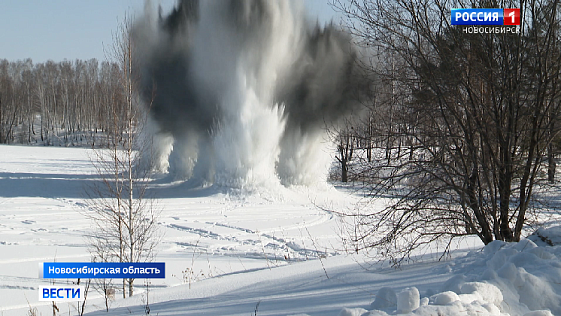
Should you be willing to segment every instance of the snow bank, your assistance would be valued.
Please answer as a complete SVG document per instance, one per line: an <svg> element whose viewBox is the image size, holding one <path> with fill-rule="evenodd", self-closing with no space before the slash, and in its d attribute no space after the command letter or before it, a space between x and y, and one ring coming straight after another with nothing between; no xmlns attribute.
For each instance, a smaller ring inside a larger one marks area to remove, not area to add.
<svg viewBox="0 0 561 316"><path fill-rule="evenodd" d="M416 309L420 306L420 294L417 288L411 287L412 288L407 288L401 291L397 296L397 311L401 314L408 313Z"/></svg>
<svg viewBox="0 0 561 316"><path fill-rule="evenodd" d="M376 296L375 301L371 304L370 308L374 310L379 309L385 309L396 306L397 302L397 297L395 292L392 288L388 287L382 287L378 292Z"/></svg>
<svg viewBox="0 0 561 316"><path fill-rule="evenodd" d="M537 244L544 243L550 246L561 245L561 226L557 226L549 228L540 228L528 238L533 241Z"/></svg>
<svg viewBox="0 0 561 316"><path fill-rule="evenodd" d="M422 298L416 287L409 287L398 292L386 287L379 290L374 302L369 307L373 310L360 313L361 309L343 309L340 315L418 315L422 316L437 315L464 315L531 316L561 315L561 228L552 228L547 230L541 230L532 236L517 243L507 243L500 241L495 241L486 246L482 252L473 252L451 263L454 276L444 283L438 291L428 290Z"/></svg>
<svg viewBox="0 0 561 316"><path fill-rule="evenodd" d="M339 316L360 316L365 314L369 312L368 311L364 309L360 308L348 309L350 308L343 308L339 314Z"/></svg>

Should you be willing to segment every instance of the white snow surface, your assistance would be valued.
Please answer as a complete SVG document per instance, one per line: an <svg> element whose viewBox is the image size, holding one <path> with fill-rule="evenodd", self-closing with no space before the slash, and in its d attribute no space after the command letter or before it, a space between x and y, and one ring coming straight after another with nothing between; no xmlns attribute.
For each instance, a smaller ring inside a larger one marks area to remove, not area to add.
<svg viewBox="0 0 561 316"><path fill-rule="evenodd" d="M447 263L454 276L442 284L435 295L432 289L426 292L427 302L423 305L415 292L408 288L398 294L397 307L400 315L516 315L524 316L537 315L561 315L561 262L559 258L561 254L561 247L539 246L529 239L524 239L518 243L507 243L499 241L495 241L484 247L482 251L468 253L464 258L457 258ZM387 312L394 315L395 305L377 312ZM413 303L421 307L408 309ZM388 289L384 289L383 295L387 295Z"/></svg>
<svg viewBox="0 0 561 316"><path fill-rule="evenodd" d="M558 228L550 228L519 243L494 242L483 248L477 238L468 238L457 243L456 250L445 260L437 261L439 254L429 254L394 269L382 261L369 262L367 256L345 252L341 238L342 220L336 214L325 210L343 211L352 208L359 197L344 188L336 189L327 185L315 187L268 188L250 195L219 187L192 189L184 183L154 180L149 192L158 198L157 205L162 211L158 225L163 235L155 261L166 262L166 280L151 280L147 293L144 280L137 279L134 297L111 300L109 313L105 312L101 294L89 292L86 315L146 315L147 299L151 315L396 315L435 315L518 315L522 316L561 315L561 246L545 242L561 240ZM51 302L38 302L38 287L51 282L38 277L38 264L47 261L89 262L90 258L85 237L90 230L84 191L87 184L99 180L89 159L90 150L75 148L0 146L0 316L27 315L30 309L37 309L37 315L52 315ZM60 315L77 315L76 303L58 303ZM58 280L57 284L71 283L77 280Z"/></svg>

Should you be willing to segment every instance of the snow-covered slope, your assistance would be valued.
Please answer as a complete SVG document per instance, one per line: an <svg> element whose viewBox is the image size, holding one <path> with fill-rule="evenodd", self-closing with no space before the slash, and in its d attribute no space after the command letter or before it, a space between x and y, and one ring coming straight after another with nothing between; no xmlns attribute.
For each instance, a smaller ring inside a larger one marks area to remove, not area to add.
<svg viewBox="0 0 561 316"><path fill-rule="evenodd" d="M248 196L225 188L190 189L185 183L170 183L164 179L154 182L148 193L158 198L156 207L162 210L158 227L163 237L157 251L157 261L166 262L166 280L152 280L152 289L167 288L185 284L189 289L196 282L225 275L245 273L262 270L273 271L276 267L293 266L297 263L312 260L321 268L318 259L338 255L342 250L337 216L320 210L316 205L340 209L352 204L354 199L330 187L287 189L281 186ZM38 263L46 261L90 261L90 256L86 246L86 236L90 230L91 224L85 215L89 211L84 201L86 188L93 182L100 181L89 159L91 153L88 149L74 148L0 146L0 315L21 315L31 305L44 314L49 310L48 303L37 302L37 288L49 281L38 279ZM75 308L66 304L59 304L60 312ZM137 285L142 287L142 280L137 280ZM90 299L100 295L90 293Z"/></svg>
<svg viewBox="0 0 561 316"><path fill-rule="evenodd" d="M322 209L344 210L352 207L357 198L329 187L309 188L272 188L248 195L222 188L193 189L182 183L171 183L163 179L154 182L149 192L158 198L158 206L162 211L158 226L163 234L156 260L166 262L166 280L152 280L147 293L142 280L136 280L137 292L132 298L112 300L109 315L145 315L148 300L151 315L379 315L403 313L409 315L561 315L561 246L549 246L547 240L557 241L556 229L546 230L518 244L492 243L483 249L477 239L465 239L450 259L441 262L426 257L394 269L381 262L365 264L368 259L359 254L346 253L341 241L341 218ZM89 160L88 150L75 148L0 146L0 315L26 315L30 309L37 309L37 315L52 315L50 302L38 302L37 288L49 282L38 278L38 263L46 261L90 261L85 238L91 226L85 215L88 210L84 201L86 184L99 181ZM86 310L90 315L107 315L100 294L91 291ZM60 315L76 315L76 304L58 303Z"/></svg>

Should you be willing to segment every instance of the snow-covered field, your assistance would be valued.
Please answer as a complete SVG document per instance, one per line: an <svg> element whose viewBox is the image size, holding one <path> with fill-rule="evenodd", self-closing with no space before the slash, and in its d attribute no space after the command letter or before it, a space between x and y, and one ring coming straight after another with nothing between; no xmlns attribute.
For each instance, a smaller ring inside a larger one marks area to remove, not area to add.
<svg viewBox="0 0 561 316"><path fill-rule="evenodd" d="M382 262L367 263L367 258L360 254L350 254L345 251L341 239L342 220L335 214L321 209L342 211L352 208L358 197L328 186L313 188L278 188L248 195L222 188L190 189L183 184L155 181L150 190L158 199L158 206L162 211L159 223L162 240L158 247L156 261L166 262L166 279L151 282L147 296L143 280L136 280L136 296L112 301L109 315L145 315L147 298L151 315L381 315L398 313L416 315L561 315L561 247L549 246L538 237L511 245L495 242L484 248L476 239L463 240L461 249L453 253L451 258L442 262L435 261L433 256L393 269ZM92 226L85 214L88 210L84 201L84 189L87 183L99 181L90 162L87 149L44 147L0 146L0 315L28 315L29 310L37 307L38 315L53 315L50 302L38 302L37 288L50 282L38 278L38 263L48 261L90 261L85 237ZM100 295L92 291L88 297L87 315L107 315ZM58 303L60 315L77 315L76 304ZM555 232L545 231L544 235L556 236Z"/></svg>

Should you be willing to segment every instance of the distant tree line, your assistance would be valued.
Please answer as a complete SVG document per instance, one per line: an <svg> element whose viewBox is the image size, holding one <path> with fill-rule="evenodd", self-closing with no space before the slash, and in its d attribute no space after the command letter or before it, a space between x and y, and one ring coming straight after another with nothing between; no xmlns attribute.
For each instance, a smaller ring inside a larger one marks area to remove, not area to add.
<svg viewBox="0 0 561 316"><path fill-rule="evenodd" d="M0 144L35 144L69 146L96 146L105 141L104 135L108 134L116 125L108 113L125 113L126 97L119 81L121 71L118 63L104 62L99 63L96 59L56 62L50 61L34 64L31 59L10 61L0 59Z"/></svg>

